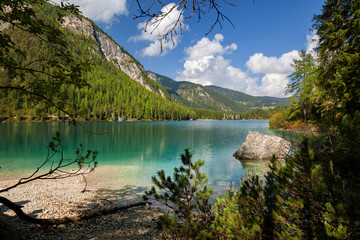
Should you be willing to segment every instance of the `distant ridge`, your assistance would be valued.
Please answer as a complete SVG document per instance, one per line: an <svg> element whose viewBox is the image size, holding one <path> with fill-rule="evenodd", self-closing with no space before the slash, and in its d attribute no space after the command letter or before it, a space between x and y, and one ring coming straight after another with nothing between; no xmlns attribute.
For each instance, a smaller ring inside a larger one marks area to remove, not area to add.
<svg viewBox="0 0 360 240"><path fill-rule="evenodd" d="M231 99L234 101L238 102L243 103L252 108L265 107L270 107L279 106L283 104L287 106L288 105L290 105L288 99L289 98L281 98L265 96L253 96L240 92L215 86L206 86L206 88L210 89Z"/></svg>
<svg viewBox="0 0 360 240"><path fill-rule="evenodd" d="M265 108L263 109L273 108L282 105L289 105L288 98L264 97L258 97L249 95L244 93L215 86L201 86L203 85L182 81L176 81L168 77L150 71L146 71L149 78L164 87L170 96L171 100L184 106L195 108L199 108L222 111L249 111L258 108Z"/></svg>

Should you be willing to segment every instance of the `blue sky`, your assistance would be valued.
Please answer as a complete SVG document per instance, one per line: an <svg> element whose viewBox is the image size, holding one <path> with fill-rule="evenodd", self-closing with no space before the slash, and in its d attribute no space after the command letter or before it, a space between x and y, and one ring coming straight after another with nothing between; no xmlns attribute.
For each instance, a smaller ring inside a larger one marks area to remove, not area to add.
<svg viewBox="0 0 360 240"><path fill-rule="evenodd" d="M79 6L83 14L91 19L114 39L118 44L122 46L142 64L146 70L150 70L179 81L189 81L205 85L215 85L259 96L269 96L284 97L284 88L289 82L288 76L293 70L290 65L301 49L309 51L316 45L316 33L311 31L313 15L320 13L324 0L232 0L238 7L224 6L222 11L232 22L235 28L229 23L225 21L222 29L218 26L210 33L206 35L214 19L213 14L205 15L198 23L196 18L186 22L187 27L182 36L178 35L175 40L176 44L164 41L162 43L164 47L161 53L157 36L144 33L143 25L146 19L133 19L138 12L136 0L71 0ZM170 4L175 1L162 1Z"/></svg>

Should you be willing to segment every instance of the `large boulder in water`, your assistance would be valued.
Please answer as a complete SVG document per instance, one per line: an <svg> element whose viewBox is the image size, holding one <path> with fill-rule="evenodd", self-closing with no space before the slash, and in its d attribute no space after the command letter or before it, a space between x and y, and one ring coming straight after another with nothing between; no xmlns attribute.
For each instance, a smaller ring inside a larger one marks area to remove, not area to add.
<svg viewBox="0 0 360 240"><path fill-rule="evenodd" d="M290 142L280 137L268 135L257 132L249 131L245 141L240 148L232 155L239 160L270 160L274 155L278 158L285 158L288 154L290 150L291 146Z"/></svg>

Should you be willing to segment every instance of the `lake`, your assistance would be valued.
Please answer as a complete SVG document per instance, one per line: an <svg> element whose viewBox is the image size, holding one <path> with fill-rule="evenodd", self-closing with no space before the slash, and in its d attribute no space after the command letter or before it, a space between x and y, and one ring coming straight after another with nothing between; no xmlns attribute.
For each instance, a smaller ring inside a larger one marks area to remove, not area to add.
<svg viewBox="0 0 360 240"><path fill-rule="evenodd" d="M103 183L128 185L146 187L151 184L151 176L155 175L158 170L163 169L171 175L173 168L181 165L180 154L188 147L193 154L193 160L203 159L205 163L202 172L206 173L209 179L209 186L219 193L228 187L230 183L239 183L248 166L242 164L231 155L239 148L245 139L248 131L257 131L267 134L276 134L269 130L268 121L227 121L203 120L197 121L140 122L88 122L76 127L63 123L56 122L34 123L10 123L0 124L0 179L8 178L32 172L45 159L47 152L46 146L58 130L64 143L66 158L74 158L76 149L79 144L83 145L85 149L95 150L99 152L98 159L99 167L106 170L98 181Z"/></svg>

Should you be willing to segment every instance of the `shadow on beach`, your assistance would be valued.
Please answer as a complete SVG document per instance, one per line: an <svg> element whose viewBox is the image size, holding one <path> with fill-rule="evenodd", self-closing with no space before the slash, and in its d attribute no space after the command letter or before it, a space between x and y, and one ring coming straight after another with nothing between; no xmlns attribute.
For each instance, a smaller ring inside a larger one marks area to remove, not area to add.
<svg viewBox="0 0 360 240"><path fill-rule="evenodd" d="M159 239L159 232L156 228L156 220L162 213L159 209L142 206L132 208L107 215L103 215L85 220L63 225L53 226L40 226L23 221L13 214L7 214L9 209L0 204L0 239L46 239L50 239L54 240L59 239ZM141 201L144 192L148 188L126 185L121 189L107 188L91 189L84 193L78 193L88 197L79 202L71 202L61 199L55 199L49 200L49 205L39 204L34 205L33 209L26 213L32 216L37 216L41 218L49 218L66 217L61 214L57 216L52 213L46 214L49 206L61 201L64 208L70 207L68 214L71 216L85 214L103 209L110 208L114 203L118 206L122 206ZM29 194L22 201L14 201L20 205L28 205L36 201L34 197ZM63 183L58 183L60 187ZM68 194L64 191L64 195Z"/></svg>

